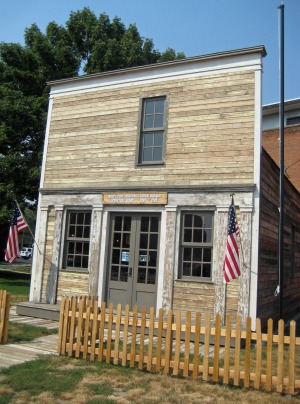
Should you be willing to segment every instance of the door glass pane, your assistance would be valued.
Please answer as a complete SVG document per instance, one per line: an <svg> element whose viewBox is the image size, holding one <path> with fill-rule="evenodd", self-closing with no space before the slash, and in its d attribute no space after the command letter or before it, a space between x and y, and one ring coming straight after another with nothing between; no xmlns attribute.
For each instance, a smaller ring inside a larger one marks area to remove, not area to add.
<svg viewBox="0 0 300 404"><path fill-rule="evenodd" d="M115 264L119 264L120 260L120 250L118 249L113 249L112 258L112 263Z"/></svg>
<svg viewBox="0 0 300 404"><path fill-rule="evenodd" d="M146 268L143 268L139 267L138 270L138 277L137 282L140 283L144 283L142 284L146 283Z"/></svg>
<svg viewBox="0 0 300 404"><path fill-rule="evenodd" d="M158 243L158 235L156 234L152 234L150 235L150 239L149 248L152 249L157 249Z"/></svg>
<svg viewBox="0 0 300 404"><path fill-rule="evenodd" d="M151 221L150 230L152 232L158 232L159 218L157 217L151 217Z"/></svg>
<svg viewBox="0 0 300 404"><path fill-rule="evenodd" d="M141 234L140 237L140 248L145 249L147 249L148 245L148 234L144 233L146 234Z"/></svg>
<svg viewBox="0 0 300 404"><path fill-rule="evenodd" d="M119 267L117 266L112 266L111 271L111 280L116 281L118 281Z"/></svg>
<svg viewBox="0 0 300 404"><path fill-rule="evenodd" d="M148 232L149 226L149 222L150 218L148 216L146 217L142 217L141 220L141 231L144 232Z"/></svg>
<svg viewBox="0 0 300 404"><path fill-rule="evenodd" d="M129 216L125 216L124 219L124 226L123 230L126 231L131 231L131 217Z"/></svg>
<svg viewBox="0 0 300 404"><path fill-rule="evenodd" d="M130 246L130 235L129 233L125 233L124 235L123 233L123 237L122 246L124 248L129 248Z"/></svg>
<svg viewBox="0 0 300 404"><path fill-rule="evenodd" d="M113 247L120 247L121 235L121 233L114 233L113 240Z"/></svg>
<svg viewBox="0 0 300 404"><path fill-rule="evenodd" d="M147 284L155 284L156 282L156 268L149 268L148 271L148 275Z"/></svg>
<svg viewBox="0 0 300 404"><path fill-rule="evenodd" d="M116 216L115 219L114 226L114 230L121 231L122 229L122 217L120 216Z"/></svg>
<svg viewBox="0 0 300 404"><path fill-rule="evenodd" d="M149 262L149 266L155 266L156 268L157 262L157 251L151 251L149 254L150 258Z"/></svg>
<svg viewBox="0 0 300 404"><path fill-rule="evenodd" d="M120 270L120 281L123 282L127 282L128 278L128 267L124 266L122 266Z"/></svg>

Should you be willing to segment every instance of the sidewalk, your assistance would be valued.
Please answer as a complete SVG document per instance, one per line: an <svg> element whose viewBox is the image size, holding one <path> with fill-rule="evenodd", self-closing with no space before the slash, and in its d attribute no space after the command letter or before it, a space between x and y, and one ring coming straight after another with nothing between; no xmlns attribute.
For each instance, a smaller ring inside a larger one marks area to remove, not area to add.
<svg viewBox="0 0 300 404"><path fill-rule="evenodd" d="M0 345L0 369L9 367L13 365L36 359L40 355L46 355L53 354L57 355L57 349L58 335L55 334L47 336L38 338L34 340L34 341ZM50 329L58 328L60 324L56 321L52 321L38 318L16 315L16 307L12 306L10 310L10 321L15 322L43 327Z"/></svg>

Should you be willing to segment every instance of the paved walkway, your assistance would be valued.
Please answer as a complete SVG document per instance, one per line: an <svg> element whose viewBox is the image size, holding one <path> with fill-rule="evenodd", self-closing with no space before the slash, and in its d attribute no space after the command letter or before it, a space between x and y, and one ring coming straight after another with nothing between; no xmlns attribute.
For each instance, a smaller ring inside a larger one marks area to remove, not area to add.
<svg viewBox="0 0 300 404"><path fill-rule="evenodd" d="M9 367L13 365L36 359L40 355L57 354L57 346L58 338L57 334L47 336L38 338L29 342L23 342L12 344L8 344L0 345L0 369ZM57 321L52 321L38 318L16 315L16 307L12 305L10 312L10 321L37 326L45 327L49 329L58 328L59 325Z"/></svg>

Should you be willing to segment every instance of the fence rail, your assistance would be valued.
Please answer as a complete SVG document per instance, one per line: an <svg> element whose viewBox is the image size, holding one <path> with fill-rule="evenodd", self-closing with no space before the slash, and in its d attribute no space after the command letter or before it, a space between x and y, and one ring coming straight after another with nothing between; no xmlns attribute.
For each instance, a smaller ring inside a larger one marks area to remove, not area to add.
<svg viewBox="0 0 300 404"><path fill-rule="evenodd" d="M205 381L221 382L236 386L251 387L268 391L275 390L279 393L295 394L296 390L300 389L300 358L300 339L296 334L296 321L290 321L289 335L285 335L283 319L278 322L278 333L274 334L273 320L269 319L267 333L261 333L261 321L256 319L256 332L251 332L251 318L247 319L246 328L242 329L240 316L233 324L232 318L227 315L225 327L221 326L221 318L217 314L213 327L209 313L205 314L186 312L184 318L180 311L169 310L166 314L161 308L156 318L153 307L148 314L144 307L139 314L136 307L130 313L128 305L123 310L120 304L116 308L111 304L107 307L105 302L98 303L97 299L66 297L61 300L60 325L57 353L95 361L110 363L117 365L134 367L151 372L162 372L167 375L179 375L196 379L201 378Z"/></svg>
<svg viewBox="0 0 300 404"><path fill-rule="evenodd" d="M0 290L0 344L3 344L7 343L8 337L8 325L9 321L10 303L10 299L11 295L5 290Z"/></svg>

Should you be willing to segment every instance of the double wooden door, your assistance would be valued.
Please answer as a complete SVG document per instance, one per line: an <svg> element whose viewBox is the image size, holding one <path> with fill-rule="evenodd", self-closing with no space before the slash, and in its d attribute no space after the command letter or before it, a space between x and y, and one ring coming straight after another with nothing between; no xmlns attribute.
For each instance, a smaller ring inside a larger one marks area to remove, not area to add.
<svg viewBox="0 0 300 404"><path fill-rule="evenodd" d="M156 305L156 300L158 269L159 247L160 215L154 214L122 214L116 213L111 216L110 235L110 241L108 273L107 301L116 304L121 303L122 306L129 304L131 310L137 304L139 311L144 305L149 311L149 308Z"/></svg>

